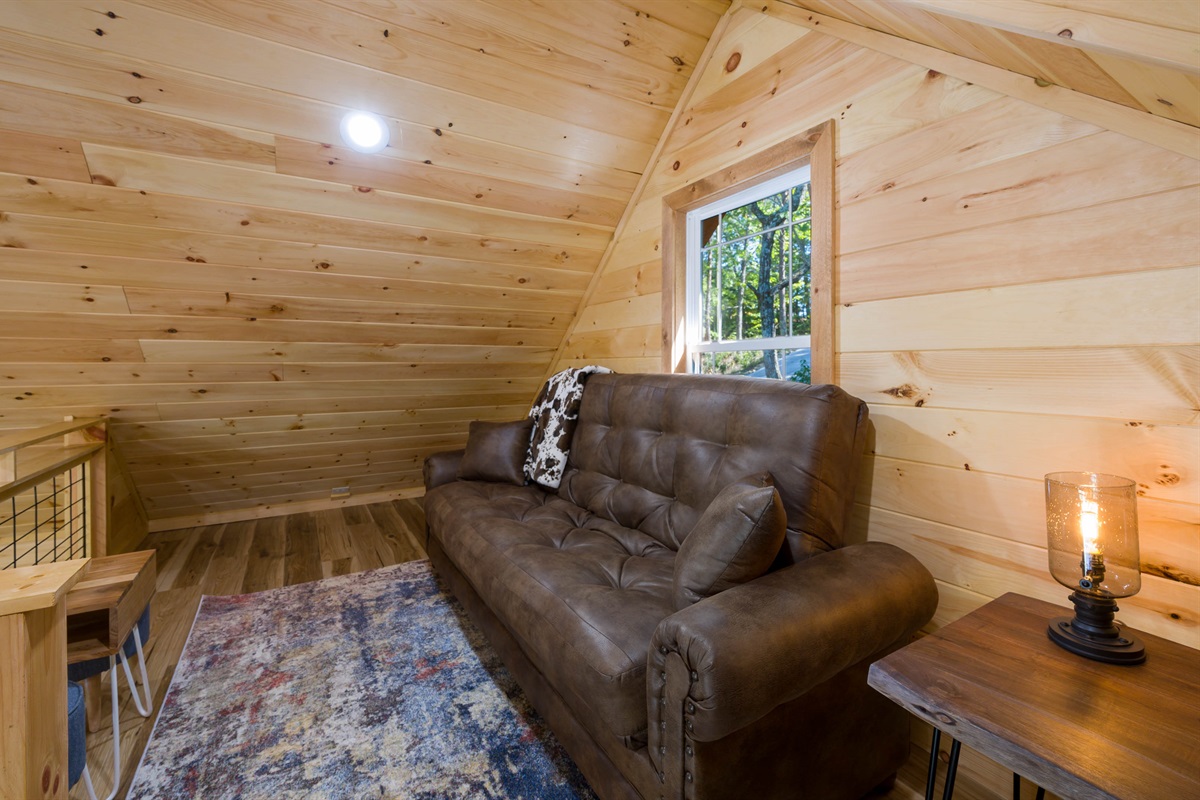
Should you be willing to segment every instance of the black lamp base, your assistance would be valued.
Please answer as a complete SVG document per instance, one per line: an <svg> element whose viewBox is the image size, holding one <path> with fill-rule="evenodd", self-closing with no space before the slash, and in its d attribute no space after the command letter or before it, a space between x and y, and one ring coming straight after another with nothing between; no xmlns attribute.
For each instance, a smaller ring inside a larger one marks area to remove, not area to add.
<svg viewBox="0 0 1200 800"><path fill-rule="evenodd" d="M1114 614L1118 609L1114 598L1075 591L1070 598L1075 607L1075 617L1060 617L1051 620L1047 632L1050 639L1063 648L1078 655L1106 663L1132 665L1143 663L1146 659L1145 645L1136 637L1123 631L1114 621Z"/></svg>

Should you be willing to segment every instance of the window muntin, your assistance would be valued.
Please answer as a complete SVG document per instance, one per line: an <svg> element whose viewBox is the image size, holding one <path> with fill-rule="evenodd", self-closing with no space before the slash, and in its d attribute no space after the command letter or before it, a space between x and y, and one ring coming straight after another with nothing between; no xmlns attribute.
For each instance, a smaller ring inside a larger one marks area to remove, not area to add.
<svg viewBox="0 0 1200 800"><path fill-rule="evenodd" d="M811 358L811 265L812 229L809 169L808 165L687 213L687 323L688 361L692 372L748 375L809 382Z"/></svg>

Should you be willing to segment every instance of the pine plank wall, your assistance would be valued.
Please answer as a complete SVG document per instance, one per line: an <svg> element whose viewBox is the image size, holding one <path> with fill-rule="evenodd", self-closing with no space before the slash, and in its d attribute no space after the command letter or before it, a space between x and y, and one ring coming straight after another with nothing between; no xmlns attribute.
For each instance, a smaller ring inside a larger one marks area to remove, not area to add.
<svg viewBox="0 0 1200 800"><path fill-rule="evenodd" d="M893 542L919 557L937 577L942 602L934 625L944 624L1007 590L1064 604L1067 592L1047 572L1042 475L1055 470L1097 470L1138 481L1144 588L1120 607L1127 623L1197 648L1200 642L1200 161L794 24L776 15L737 11L651 173L649 183L561 353L558 367L598 362L622 371L656 371L661 363L661 269L659 253L663 196L830 118L836 124L836 365L839 383L869 403L875 428L856 509L855 538Z"/></svg>
<svg viewBox="0 0 1200 800"><path fill-rule="evenodd" d="M648 161L728 0L590 0L573 11L558 3L179 0L0 0L0 388L0 430L60 421L64 415L110 417L112 439L131 473L151 529L160 530L329 506L333 487L350 486L353 503L421 494L420 461L430 451L462 445L470 420L515 418L526 411ZM340 145L338 121L352 107L372 110L390 119L393 140L386 153L365 156Z"/></svg>

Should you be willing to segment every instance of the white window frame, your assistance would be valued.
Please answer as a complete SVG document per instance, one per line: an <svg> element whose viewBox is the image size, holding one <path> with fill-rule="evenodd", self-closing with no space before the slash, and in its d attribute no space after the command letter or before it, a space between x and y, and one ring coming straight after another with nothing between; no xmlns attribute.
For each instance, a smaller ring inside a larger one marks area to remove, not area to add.
<svg viewBox="0 0 1200 800"><path fill-rule="evenodd" d="M662 283L661 372L687 372L686 254L687 250L686 213L738 192L746 186L759 185L772 178L808 163L811 171L810 185L812 201L811 306L811 379L814 384L837 383L835 349L834 300L836 293L834 269L835 232L834 147L835 121L829 120L737 161L720 165L715 172L691 180L662 198Z"/></svg>
<svg viewBox="0 0 1200 800"><path fill-rule="evenodd" d="M686 274L685 283L686 305L686 351L689 372L700 372L700 358L703 353L811 348L812 338L810 334L707 342L702 342L701 307L701 250L701 225L705 219L787 190L795 186L811 182L810 164L805 164L791 171L745 188L732 195L687 212L686 217Z"/></svg>

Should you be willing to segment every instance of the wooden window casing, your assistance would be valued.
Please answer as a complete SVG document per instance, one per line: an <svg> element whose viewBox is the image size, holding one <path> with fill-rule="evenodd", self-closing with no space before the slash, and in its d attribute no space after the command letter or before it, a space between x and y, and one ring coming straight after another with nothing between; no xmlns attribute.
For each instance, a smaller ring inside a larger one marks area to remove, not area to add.
<svg viewBox="0 0 1200 800"><path fill-rule="evenodd" d="M686 312L687 214L691 211L808 164L810 168L812 207L812 235L810 312L811 316L811 379L813 384L836 382L835 368L833 267L834 251L834 134L831 120L672 193L663 199L663 283L662 368L664 372L687 372Z"/></svg>

